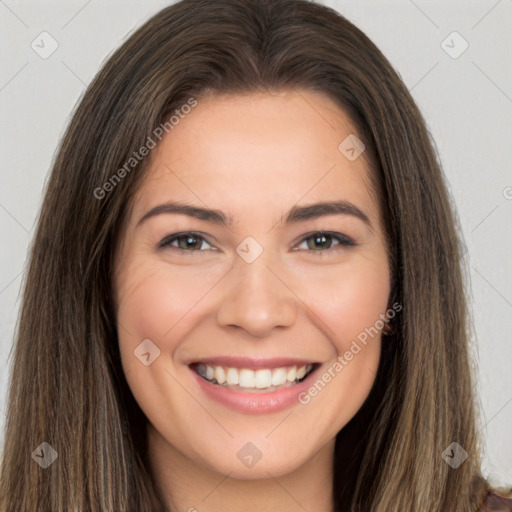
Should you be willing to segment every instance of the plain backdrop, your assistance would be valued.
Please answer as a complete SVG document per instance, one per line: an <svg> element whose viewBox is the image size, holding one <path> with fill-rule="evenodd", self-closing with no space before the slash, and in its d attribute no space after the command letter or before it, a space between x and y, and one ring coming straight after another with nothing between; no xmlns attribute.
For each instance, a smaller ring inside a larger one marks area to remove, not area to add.
<svg viewBox="0 0 512 512"><path fill-rule="evenodd" d="M376 43L400 74L421 109L437 147L460 221L467 250L467 279L471 287L471 302L476 336L473 356L478 368L478 386L482 412L480 424L487 447L483 471L495 484L512 484L512 126L512 0L448 2L433 2L416 0L374 1L323 1L339 11L360 28ZM5 407L14 331L20 303L20 288L24 274L27 247L33 235L44 186L54 154L74 107L105 60L126 38L129 33L170 2L160 1L143 1L70 0L57 2L0 0L1 65L0 70L1 160L0 177L0 443L5 422ZM36 447L18 447L30 453Z"/></svg>

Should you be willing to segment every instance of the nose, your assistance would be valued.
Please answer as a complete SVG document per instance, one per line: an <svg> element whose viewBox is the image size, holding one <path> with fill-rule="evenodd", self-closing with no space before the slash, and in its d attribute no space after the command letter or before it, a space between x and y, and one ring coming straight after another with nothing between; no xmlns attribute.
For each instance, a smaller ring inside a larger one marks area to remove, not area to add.
<svg viewBox="0 0 512 512"><path fill-rule="evenodd" d="M290 286L282 276L276 265L271 262L265 250L262 255L252 263L248 263L241 258L237 258L234 264L235 266L226 278L225 287L217 313L217 322L221 327L231 326L243 329L253 337L267 337L275 327L289 327L295 323L297 315L297 298Z"/></svg>

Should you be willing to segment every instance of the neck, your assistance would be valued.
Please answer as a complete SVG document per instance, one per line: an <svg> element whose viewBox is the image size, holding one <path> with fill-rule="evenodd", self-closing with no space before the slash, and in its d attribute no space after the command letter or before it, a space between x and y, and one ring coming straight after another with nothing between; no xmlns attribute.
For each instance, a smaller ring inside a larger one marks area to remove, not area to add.
<svg viewBox="0 0 512 512"><path fill-rule="evenodd" d="M276 478L269 472L266 479L244 480L234 479L214 471L190 459L166 441L152 426L148 423L148 450L152 473L170 512L184 511L191 512L240 512L261 512L261 510L278 510L282 512L297 512L306 510L310 512L333 512L332 498L333 462L335 439L330 440L310 459L291 473Z"/></svg>

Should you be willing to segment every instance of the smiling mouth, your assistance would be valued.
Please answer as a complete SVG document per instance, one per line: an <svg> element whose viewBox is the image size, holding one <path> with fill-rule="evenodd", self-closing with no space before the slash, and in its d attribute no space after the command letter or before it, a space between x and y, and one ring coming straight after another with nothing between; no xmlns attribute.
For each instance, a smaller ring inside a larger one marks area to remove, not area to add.
<svg viewBox="0 0 512 512"><path fill-rule="evenodd" d="M318 366L317 363L302 365L296 365L273 368L267 368L253 369L229 367L213 365L209 365L205 363L195 363L190 366L192 370L205 380L217 386L241 391L257 393L260 392L270 392L294 386L306 379Z"/></svg>

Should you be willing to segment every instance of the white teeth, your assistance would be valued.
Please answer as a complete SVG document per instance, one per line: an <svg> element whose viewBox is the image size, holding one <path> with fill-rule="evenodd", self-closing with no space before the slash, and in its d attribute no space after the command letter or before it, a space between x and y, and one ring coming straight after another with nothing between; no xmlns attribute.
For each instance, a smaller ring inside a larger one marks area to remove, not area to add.
<svg viewBox="0 0 512 512"><path fill-rule="evenodd" d="M303 366L297 369L296 378L300 380L301 379L305 376L307 372L306 367L307 366Z"/></svg>
<svg viewBox="0 0 512 512"><path fill-rule="evenodd" d="M290 368L289 368L287 372L287 380L291 382L295 381L297 377L297 367L295 366Z"/></svg>
<svg viewBox="0 0 512 512"><path fill-rule="evenodd" d="M220 366L216 366L214 369L214 373L215 379L216 379L218 384L224 384L225 381L226 383L226 378L224 368Z"/></svg>
<svg viewBox="0 0 512 512"><path fill-rule="evenodd" d="M272 379L271 383L273 386L277 386L285 384L287 380L287 372L285 368L277 368L279 369L275 369L272 373Z"/></svg>
<svg viewBox="0 0 512 512"><path fill-rule="evenodd" d="M254 371L247 369L242 369L239 373L239 384L241 387L254 388L255 386L255 376Z"/></svg>
<svg viewBox="0 0 512 512"><path fill-rule="evenodd" d="M263 389L277 387L286 387L294 384L305 377L308 372L313 368L312 364L300 366L282 367L271 369L260 369L256 370L217 366L210 366L206 364L200 364L196 366L196 370L202 377L219 385L233 386L238 389L242 388L249 389Z"/></svg>
<svg viewBox="0 0 512 512"><path fill-rule="evenodd" d="M239 383L239 374L237 370L233 368L228 368L226 374L226 381L228 385L238 385Z"/></svg>
<svg viewBox="0 0 512 512"><path fill-rule="evenodd" d="M263 388L270 387L271 383L271 381L272 373L270 369L260 369L255 372L255 387L260 389Z"/></svg>

